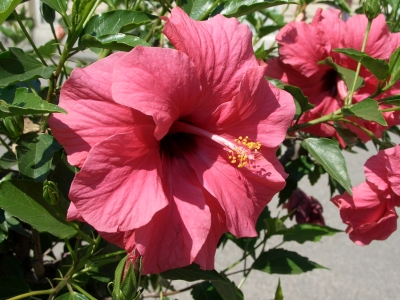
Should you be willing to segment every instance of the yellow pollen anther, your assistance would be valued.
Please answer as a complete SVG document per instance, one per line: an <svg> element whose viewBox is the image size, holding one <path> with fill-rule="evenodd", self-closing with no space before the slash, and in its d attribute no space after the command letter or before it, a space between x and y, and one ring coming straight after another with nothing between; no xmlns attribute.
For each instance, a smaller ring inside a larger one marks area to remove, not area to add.
<svg viewBox="0 0 400 300"><path fill-rule="evenodd" d="M240 136L236 139L234 139L234 144L227 149L229 161L233 164L238 163L237 167L240 168L247 167L248 169L257 167L255 166L257 160L262 160L262 156L259 151L261 147L261 142L252 142L247 135L244 139L241 135Z"/></svg>

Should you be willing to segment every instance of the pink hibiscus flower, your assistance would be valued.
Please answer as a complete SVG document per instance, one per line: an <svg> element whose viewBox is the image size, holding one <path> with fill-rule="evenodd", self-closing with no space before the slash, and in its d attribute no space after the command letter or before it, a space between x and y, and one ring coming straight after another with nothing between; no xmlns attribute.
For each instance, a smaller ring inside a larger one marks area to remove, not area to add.
<svg viewBox="0 0 400 300"><path fill-rule="evenodd" d="M339 208L341 217L344 223L348 224L347 232L351 240L357 244L362 245L367 245L373 240L383 240L389 237L391 233L395 231L397 227L397 215L393 206L400 206L400 145L381 151L376 155L369 158L365 164L365 168L366 181L358 186L353 188L353 197L346 192L342 195L336 196L330 200Z"/></svg>
<svg viewBox="0 0 400 300"><path fill-rule="evenodd" d="M203 269L213 269L216 245L221 235L228 231L239 237L256 236L255 223L260 213L275 194L285 186L285 174L275 155L278 146L283 140L294 113L294 104L290 95L273 87L264 79L265 67L259 66L252 50L251 31L235 19L228 19L220 15L203 22L191 20L180 8L174 8L164 27L164 33L177 49L138 47L128 53L116 53L83 69L75 69L61 90L60 105L68 111L68 115L50 117L50 126L55 137L64 145L70 163L82 168L73 181L70 192L71 204L67 218L84 220L100 232L104 238L123 247L130 253L136 250L143 258L143 274L155 273L196 263Z"/></svg>
<svg viewBox="0 0 400 300"><path fill-rule="evenodd" d="M340 19L340 11L333 9L326 10L318 9L311 23L299 22L291 22L281 29L276 37L279 47L279 57L268 60L267 76L278 79L286 83L299 87L315 107L300 118L299 124L304 123L335 111L342 107L347 93L347 87L336 71L327 65L318 65L318 62L331 57L336 64L355 71L357 66L356 61L344 55L332 51L336 48L353 48L360 51L367 24L367 19L365 15L357 15L345 21ZM365 52L374 58L389 59L390 56L400 44L400 33L390 34L383 15L379 15L372 23L371 29L367 42ZM364 78L364 85L354 95L353 101L357 102L362 100L376 91L378 81L366 68L362 67L359 75ZM315 125L304 130L318 136L329 137L335 136L340 139L332 125L324 123ZM354 118L355 122L371 131L379 137L381 137L383 130L387 128L376 123ZM399 113L386 112L384 115L389 127L400 123ZM361 140L366 141L371 138L355 126L345 123L341 125L357 133ZM385 97L400 93L400 85L399 84L377 98Z"/></svg>

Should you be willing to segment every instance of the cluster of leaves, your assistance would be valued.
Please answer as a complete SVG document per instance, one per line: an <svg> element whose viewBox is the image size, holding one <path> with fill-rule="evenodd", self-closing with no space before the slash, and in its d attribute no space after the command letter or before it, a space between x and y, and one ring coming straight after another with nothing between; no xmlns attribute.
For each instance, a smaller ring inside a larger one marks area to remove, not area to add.
<svg viewBox="0 0 400 300"><path fill-rule="evenodd" d="M168 0L40 0L42 14L54 37L44 45L35 45L30 34L33 24L20 0L3 0L0 4L0 30L12 45L6 48L0 41L0 141L4 145L0 162L0 298L22 299L31 295L45 295L50 299L95 299L110 296L106 285L114 279L114 270L125 252L101 239L89 225L66 221L66 212L69 204L68 193L74 175L78 170L68 164L64 150L51 134L46 123L50 113L67 113L57 105L60 88L71 72L69 62L73 56L88 48L101 59L114 51L128 51L139 45L166 46L159 17L169 12L172 6L181 6L193 19L202 20L219 13L229 17L237 17L253 28L255 46L266 36L275 32L286 24L283 14L291 4L297 4L296 17L305 13L305 7L313 1L261 0L191 0L172 3ZM289 227L283 224L289 215L280 218L272 217L266 208L257 224L258 238L238 239L228 233L220 240L220 248L230 241L243 251L243 258L234 265L219 272L201 270L195 265L165 272L159 275L142 276L140 281L132 274L134 284L122 292L137 294L138 284L146 289L143 296L163 295L164 299L180 291L173 288L171 281L178 279L196 282L190 287L193 299L244 299L240 288L251 271L256 270L270 274L299 274L323 267L298 254L279 247L267 250L266 241L273 236L282 236L282 243L292 241L303 243L307 241L317 242L324 236L330 236L339 231L329 227L312 224L299 224ZM280 205L286 202L303 176L307 175L313 185L325 173L329 173L332 194L335 189L351 192L351 184L340 146L333 139L317 139L305 134L285 142L287 149L281 156L281 161L289 175L286 188L280 193ZM400 78L400 50L395 51L388 62L372 58L365 54L351 49L337 49L342 53L358 61L380 80L378 94L387 90ZM336 115L341 117L354 116L385 125L385 121L375 100L367 99L343 109ZM296 119L313 107L300 89L280 82L275 82L277 86L291 93L296 101ZM399 28L398 0L382 3L392 30ZM334 68L350 88L354 85L355 72L339 67L330 59L320 62ZM337 130L349 148L360 144L355 136L338 126ZM258 58L265 59L277 48L273 45L267 50L263 43L254 50ZM350 12L346 3L342 0L320 1ZM242 273L244 279L237 285L229 279L229 274ZM67 37L64 43L56 33L55 26L61 26ZM400 97L382 99L382 103L400 105ZM116 276L113 294L124 285ZM282 290L279 283L274 299L282 299ZM277 6L284 7L282 14L271 8ZM239 271L231 269L240 263L243 269ZM359 87L363 78L358 78L354 86ZM95 13L101 3L101 13ZM387 140L378 144L384 148ZM121 264L116 271L122 272ZM19 45L31 50L22 50Z"/></svg>

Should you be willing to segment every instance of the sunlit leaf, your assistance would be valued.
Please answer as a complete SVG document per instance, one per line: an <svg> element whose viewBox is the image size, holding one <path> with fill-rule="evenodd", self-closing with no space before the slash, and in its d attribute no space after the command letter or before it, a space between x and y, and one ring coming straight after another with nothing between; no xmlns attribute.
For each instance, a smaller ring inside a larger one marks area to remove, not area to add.
<svg viewBox="0 0 400 300"><path fill-rule="evenodd" d="M126 52L131 50L135 47L140 45L143 46L149 46L149 44L143 40L138 37L124 34L119 32L118 34L108 35L97 37L86 34L81 38L81 45L87 47L91 47L121 51L126 51Z"/></svg>
<svg viewBox="0 0 400 300"><path fill-rule="evenodd" d="M343 108L342 111L345 115L350 116L356 116L363 119L376 122L384 126L387 126L387 123L382 113L379 109L379 105L378 105L377 101L373 100L373 99L368 98L347 108Z"/></svg>
<svg viewBox="0 0 400 300"><path fill-rule="evenodd" d="M213 281L212 283L216 290L223 300L243 300L244 298L242 291L232 282L228 279L227 279L223 281Z"/></svg>
<svg viewBox="0 0 400 300"><path fill-rule="evenodd" d="M300 274L306 272L311 271L318 268L322 269L326 269L326 268L316 263L311 261L307 258L300 255L298 253L279 248L275 248L262 253L255 261L252 266L252 268L271 274Z"/></svg>
<svg viewBox="0 0 400 300"><path fill-rule="evenodd" d="M12 215L29 224L40 232L48 232L57 237L62 238L66 238L72 236L76 233L75 230L70 227L65 220L66 216L60 214L56 208L43 199L43 188L42 183L25 180L13 180L9 181L4 181L0 183L0 207L2 208Z"/></svg>
<svg viewBox="0 0 400 300"><path fill-rule="evenodd" d="M11 101L8 96L0 104L0 117L4 117L14 115L42 114L45 113L66 113L66 111L60 107L54 104L49 103L43 100L38 96L32 93L29 93L28 89L24 88L17 88L13 86L8 88L8 90L11 94L15 92L14 96ZM1 100L1 93L0 98Z"/></svg>
<svg viewBox="0 0 400 300"><path fill-rule="evenodd" d="M296 3L291 1L277 0L233 0L224 2L225 6L221 13L222 14L229 17L237 17L249 14L259 10L279 5Z"/></svg>
<svg viewBox="0 0 400 300"><path fill-rule="evenodd" d="M370 57L368 54L349 48L351 49L334 49L333 51L341 53L359 62L373 74L377 79L381 80L385 80L389 75L389 64L384 60Z"/></svg>
<svg viewBox="0 0 400 300"><path fill-rule="evenodd" d="M307 138L302 142L302 146L309 151L309 152L319 164L321 164L328 173L343 186L350 195L352 195L351 185L350 180L347 169L346 162L341 151L338 146L335 142L329 139L323 138Z"/></svg>
<svg viewBox="0 0 400 300"><path fill-rule="evenodd" d="M13 83L21 81L25 81L37 78L43 78L48 79L52 74L54 67L47 67L33 57L33 56L26 54L22 49L10 47L8 51L0 53L0 88L5 87Z"/></svg>
<svg viewBox="0 0 400 300"><path fill-rule="evenodd" d="M14 10L17 6L19 4L23 1L21 0L1 0L0 3L0 25L6 20L9 15L11 15Z"/></svg>
<svg viewBox="0 0 400 300"><path fill-rule="evenodd" d="M327 226L323 226L315 224L297 224L283 232L283 237L284 241L295 241L301 244L307 241L316 242L320 241L323 236L331 236L339 232L343 232L341 230L335 229Z"/></svg>
<svg viewBox="0 0 400 300"><path fill-rule="evenodd" d="M24 175L34 180L43 182L46 178L50 170L53 154L61 148L60 144L55 140L53 136L45 134L28 133L22 136L18 139L18 144L16 148L17 152L18 163L19 171Z"/></svg>

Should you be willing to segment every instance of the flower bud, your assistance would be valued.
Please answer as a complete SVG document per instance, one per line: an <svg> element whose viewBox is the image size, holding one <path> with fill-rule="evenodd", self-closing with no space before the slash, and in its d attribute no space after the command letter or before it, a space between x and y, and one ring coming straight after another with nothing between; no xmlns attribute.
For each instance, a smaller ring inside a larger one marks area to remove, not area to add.
<svg viewBox="0 0 400 300"><path fill-rule="evenodd" d="M135 300L139 299L140 296L143 289L142 290L139 286L142 267L142 260L141 256L134 254L128 254L125 258L121 260L116 269L115 274L115 279L113 283L114 286L112 291L109 290L112 295L113 299L120 300L130 299Z"/></svg>
<svg viewBox="0 0 400 300"><path fill-rule="evenodd" d="M377 17L380 13L380 4L379 0L366 0L363 5L364 13L367 17L369 21L371 21Z"/></svg>
<svg viewBox="0 0 400 300"><path fill-rule="evenodd" d="M46 201L50 204L52 205L56 205L58 203L59 199L59 194L57 184L51 181L47 181L46 179L43 184L43 196Z"/></svg>
<svg viewBox="0 0 400 300"><path fill-rule="evenodd" d="M323 209L320 203L314 198L307 195L300 189L296 189L292 194L288 202L283 205L283 208L285 208L290 212L295 210L294 214L290 216L291 220L294 215L298 224L308 223L313 224L317 224L323 226L325 225L324 218L322 214Z"/></svg>
<svg viewBox="0 0 400 300"><path fill-rule="evenodd" d="M1 126L5 133L10 139L15 140L23 133L24 127L24 117L21 115L17 116L14 116L6 117L1 120Z"/></svg>
<svg viewBox="0 0 400 300"><path fill-rule="evenodd" d="M55 19L55 11L51 7L44 3L42 3L41 10L41 12L42 16L47 23L52 24L54 23Z"/></svg>

